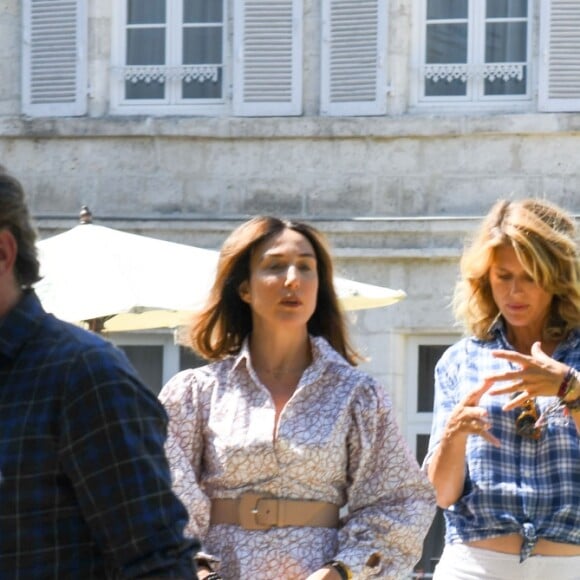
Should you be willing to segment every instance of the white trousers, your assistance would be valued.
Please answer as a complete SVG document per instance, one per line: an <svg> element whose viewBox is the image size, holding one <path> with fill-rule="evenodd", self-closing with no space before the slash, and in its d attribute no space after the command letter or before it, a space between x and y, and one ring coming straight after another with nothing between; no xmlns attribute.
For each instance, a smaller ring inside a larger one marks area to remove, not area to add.
<svg viewBox="0 0 580 580"><path fill-rule="evenodd" d="M505 554L459 544L445 546L442 556L434 571L433 580L580 580L580 556L563 557L534 555L530 557L521 563L519 555Z"/></svg>

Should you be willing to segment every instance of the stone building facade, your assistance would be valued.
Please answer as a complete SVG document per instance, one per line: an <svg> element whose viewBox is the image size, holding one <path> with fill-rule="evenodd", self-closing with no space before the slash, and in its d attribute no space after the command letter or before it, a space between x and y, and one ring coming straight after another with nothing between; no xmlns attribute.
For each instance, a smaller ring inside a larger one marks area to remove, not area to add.
<svg viewBox="0 0 580 580"><path fill-rule="evenodd" d="M465 0L453 3L430 0L149 0L149 10L137 0L0 0L0 161L23 181L43 238L73 227L81 205L89 205L97 223L159 238L215 249L236 224L258 212L308 220L329 235L340 274L357 280L406 290L407 298L396 306L350 314L355 341L369 358L367 369L381 380L392 395L399 420L411 446L422 455L430 423L430 371L442 348L460 336L448 308L464 238L497 198L545 197L580 215L580 3L563 0ZM112 337L123 345L162 347L161 380L180 365L170 331Z"/></svg>

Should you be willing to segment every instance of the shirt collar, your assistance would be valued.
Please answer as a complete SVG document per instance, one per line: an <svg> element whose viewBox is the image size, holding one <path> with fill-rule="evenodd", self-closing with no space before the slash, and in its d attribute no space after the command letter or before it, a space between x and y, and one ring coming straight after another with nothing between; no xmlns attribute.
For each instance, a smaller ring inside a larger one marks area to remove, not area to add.
<svg viewBox="0 0 580 580"><path fill-rule="evenodd" d="M309 379L314 380L321 374L328 365L332 363L342 365L351 366L338 352L336 352L324 337L309 335L311 345L313 360L312 364L306 369L305 374ZM249 334L243 341L239 353L235 356L231 371L234 372L243 367L249 370L251 366L251 357L249 347Z"/></svg>
<svg viewBox="0 0 580 580"><path fill-rule="evenodd" d="M9 311L0 323L0 353L8 358L14 358L23 345L36 330L41 323L46 314L38 298L33 290L25 290L16 306Z"/></svg>
<svg viewBox="0 0 580 580"><path fill-rule="evenodd" d="M248 334L244 339L241 346L239 353L234 357L234 361L232 367L232 372L236 371L239 368L243 365L245 365L247 369L250 365L249 338Z"/></svg>
<svg viewBox="0 0 580 580"><path fill-rule="evenodd" d="M507 337L507 332L504 319L500 316L495 320L490 329L491 335L503 345L503 347L513 348ZM560 348L573 349L580 347L580 329L577 328L570 331L567 337L561 341L556 350L560 350Z"/></svg>
<svg viewBox="0 0 580 580"><path fill-rule="evenodd" d="M511 345L507 337L507 332L505 324L502 316L498 316L492 324L490 329L490 333L502 346L502 348L511 348Z"/></svg>

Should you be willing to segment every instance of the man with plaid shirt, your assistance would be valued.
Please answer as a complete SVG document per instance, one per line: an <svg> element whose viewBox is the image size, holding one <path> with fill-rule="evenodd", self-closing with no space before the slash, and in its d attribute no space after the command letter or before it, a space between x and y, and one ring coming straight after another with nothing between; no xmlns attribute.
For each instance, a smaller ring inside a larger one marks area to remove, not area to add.
<svg viewBox="0 0 580 580"><path fill-rule="evenodd" d="M196 578L193 556L199 547L197 541L183 537L188 512L171 491L170 474L164 453L167 417L156 397L145 388L122 352L97 335L60 321L45 312L31 287L40 277L35 245L35 235L19 182L0 169L0 577L13 579Z"/></svg>

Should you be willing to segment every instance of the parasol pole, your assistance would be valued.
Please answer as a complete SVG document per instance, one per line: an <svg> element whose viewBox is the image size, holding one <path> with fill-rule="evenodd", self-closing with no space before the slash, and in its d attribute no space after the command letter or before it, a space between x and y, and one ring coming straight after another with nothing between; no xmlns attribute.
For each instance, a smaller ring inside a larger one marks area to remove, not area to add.
<svg viewBox="0 0 580 580"><path fill-rule="evenodd" d="M104 329L105 323L111 316L103 316L83 321L87 326L88 330L96 333L101 334ZM87 205L83 205L79 214L79 223L82 225L92 224L92 213Z"/></svg>

